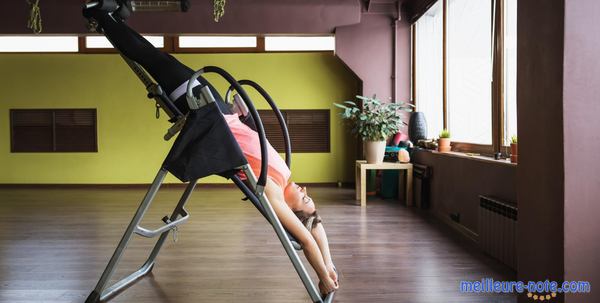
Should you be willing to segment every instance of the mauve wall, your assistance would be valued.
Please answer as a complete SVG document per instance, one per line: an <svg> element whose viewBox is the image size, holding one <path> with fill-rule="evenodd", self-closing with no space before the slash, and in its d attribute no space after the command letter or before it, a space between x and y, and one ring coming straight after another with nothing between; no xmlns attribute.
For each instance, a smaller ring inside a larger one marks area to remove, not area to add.
<svg viewBox="0 0 600 303"><path fill-rule="evenodd" d="M563 38L564 1L529 0L519 1L518 8L517 80L519 157L517 176L517 196L519 209L518 230L518 278L525 281L532 280L562 280L564 276L563 247L564 194L563 137ZM532 302L524 294L519 297L519 302ZM560 296L551 302L562 302L564 298Z"/></svg>
<svg viewBox="0 0 600 303"><path fill-rule="evenodd" d="M395 80L395 96L391 96L397 101L402 102L412 102L411 89L411 30L410 25L405 19L401 19L396 26L396 72L393 76Z"/></svg>
<svg viewBox="0 0 600 303"><path fill-rule="evenodd" d="M185 14L172 12L150 13L137 13L131 17L129 23L140 32L145 33L332 33L335 27L359 22L361 12L359 0L236 0L227 2L225 15L219 23L213 22L213 1L201 0L190 0L192 5L190 11ZM44 33L68 33L83 34L87 33L84 20L81 16L81 10L84 0L61 0L59 1L40 1L44 29ZM22 34L31 32L26 26L28 18L29 9L26 1L5 1L0 12L0 34Z"/></svg>
<svg viewBox="0 0 600 303"><path fill-rule="evenodd" d="M413 162L426 165L432 169L430 205L430 209L434 214L447 220L451 214L460 214L460 224L475 234L478 234L478 223L479 195L492 196L510 203L516 203L517 198L516 189L516 166L509 164L504 164L472 159L426 151L418 151L413 154Z"/></svg>
<svg viewBox="0 0 600 303"><path fill-rule="evenodd" d="M359 24L339 27L336 30L336 53L363 82L362 94L368 96L376 95L382 101L410 101L410 25L405 20L401 20L394 26L394 18L386 14L372 14L364 13ZM394 29L396 33L396 69L397 79L394 78ZM396 90L395 99L394 99L394 89ZM393 86L396 80L396 87Z"/></svg>
<svg viewBox="0 0 600 303"><path fill-rule="evenodd" d="M586 295L576 294L566 294L565 302L600 302L600 231L600 146L600 61L598 57L600 53L600 0L566 0L565 5L564 37L565 41L564 55L563 98L564 140L565 195L564 216L564 272L565 280L588 280L592 286L592 292Z"/></svg>
<svg viewBox="0 0 600 303"><path fill-rule="evenodd" d="M321 34L336 33L336 53L363 83L362 93L368 95L377 94L380 99L387 101L393 98L399 101L410 101L410 25L403 19L393 26L400 4L393 1L385 1L384 9L373 12L366 12L367 7L359 0L237 0L227 2L225 16L217 23L213 21L212 14L213 10L212 1L191 0L191 9L186 13L165 12L157 13L134 13L127 22L140 33L159 33L170 34L193 33L224 34L263 34L268 33L295 34ZM62 1L40 1L44 29L43 34L86 34L85 19L81 16L82 0L66 0ZM28 34L32 32L26 28L29 11L29 7L25 1L9 1L0 12L0 34ZM394 49L394 31L396 31L396 44ZM396 71L392 68L395 61Z"/></svg>

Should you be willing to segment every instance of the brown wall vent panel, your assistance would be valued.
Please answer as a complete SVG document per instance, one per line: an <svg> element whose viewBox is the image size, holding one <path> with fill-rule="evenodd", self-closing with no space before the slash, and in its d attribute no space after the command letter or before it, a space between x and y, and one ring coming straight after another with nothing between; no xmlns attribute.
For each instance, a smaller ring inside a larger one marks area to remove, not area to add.
<svg viewBox="0 0 600 303"><path fill-rule="evenodd" d="M330 153L330 110L281 110L287 124L291 139L292 152L301 153ZM266 134L269 141L277 151L284 152L284 141L281 129L274 113L270 110L260 110L259 113L262 121L265 127Z"/></svg>
<svg viewBox="0 0 600 303"><path fill-rule="evenodd" d="M97 152L97 120L96 109L10 109L10 116L11 142L11 152Z"/></svg>

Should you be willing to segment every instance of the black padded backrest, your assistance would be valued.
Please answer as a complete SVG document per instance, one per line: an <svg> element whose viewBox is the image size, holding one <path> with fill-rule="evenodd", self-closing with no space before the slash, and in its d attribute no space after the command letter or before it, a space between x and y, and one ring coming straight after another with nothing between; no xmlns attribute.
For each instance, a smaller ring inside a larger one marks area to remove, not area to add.
<svg viewBox="0 0 600 303"><path fill-rule="evenodd" d="M212 103L189 113L185 124L177 138L162 166L183 182L201 178L214 174L228 177L235 172L238 167L246 165L247 161L216 103Z"/></svg>

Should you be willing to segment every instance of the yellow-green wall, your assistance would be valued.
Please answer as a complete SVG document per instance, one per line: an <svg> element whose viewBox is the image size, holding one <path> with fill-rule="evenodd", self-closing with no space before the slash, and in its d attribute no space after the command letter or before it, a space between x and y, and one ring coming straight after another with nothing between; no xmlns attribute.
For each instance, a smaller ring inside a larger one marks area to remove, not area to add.
<svg viewBox="0 0 600 303"><path fill-rule="evenodd" d="M165 142L162 138L169 124L164 117L156 121L154 103L145 97L145 89L120 57L113 54L0 54L0 169L0 184L129 184L150 183L173 141ZM253 79L267 90L282 109L331 109L331 153L294 153L293 158L293 178L299 182L333 182L350 180L352 174L353 144L336 114L333 102L350 99L357 93L356 79L334 55L322 53L263 53L259 54L196 54L176 55L181 61L193 68L198 68L208 65L220 66L239 79ZM9 112L10 108L97 108L98 118L98 153L10 153ZM209 78L221 93L226 89L226 82L209 74ZM209 183L228 182L222 178L212 176L201 181ZM267 108L265 103L257 95L251 94L259 108ZM173 183L179 182L170 175L166 182Z"/></svg>

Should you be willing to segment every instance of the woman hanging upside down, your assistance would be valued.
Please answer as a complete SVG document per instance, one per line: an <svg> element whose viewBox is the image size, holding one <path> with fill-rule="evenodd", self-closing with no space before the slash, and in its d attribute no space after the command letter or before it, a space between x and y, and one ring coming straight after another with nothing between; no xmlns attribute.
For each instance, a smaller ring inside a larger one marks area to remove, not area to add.
<svg viewBox="0 0 600 303"><path fill-rule="evenodd" d="M299 186L290 180L291 173L284 161L269 143L268 148L269 177L265 188L265 192L276 214L283 225L301 244L308 260L316 272L320 280L319 287L322 294L330 293L339 287L338 278L334 265L332 261L327 238L321 219L317 214L313 200L309 197L305 188ZM95 21L98 25L98 29L104 33L124 55L140 64L158 83L169 95L181 112L185 113L189 111L185 95L185 91L189 79L195 72L180 62L172 56L158 50L139 34L130 28L115 14L94 8L84 10L84 16ZM256 132L240 121L237 114L233 114L220 98L218 94L214 94L218 104L233 134L256 175L260 175L261 158L259 138ZM201 86L208 85L215 92L208 82L200 77L194 86Z"/></svg>

